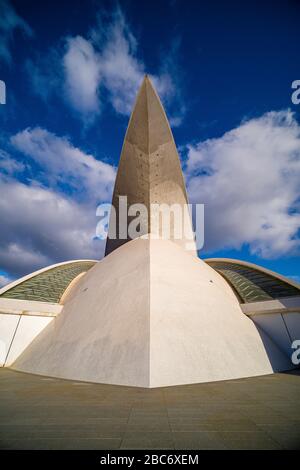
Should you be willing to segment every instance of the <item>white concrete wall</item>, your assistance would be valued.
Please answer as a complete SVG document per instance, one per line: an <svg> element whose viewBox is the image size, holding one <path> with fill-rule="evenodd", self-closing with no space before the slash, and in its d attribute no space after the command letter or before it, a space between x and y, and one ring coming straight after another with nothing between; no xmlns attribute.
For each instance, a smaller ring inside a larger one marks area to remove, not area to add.
<svg viewBox="0 0 300 470"><path fill-rule="evenodd" d="M290 360L267 335L259 331L250 318L243 313L237 299L229 285L215 270L174 243L167 240L152 241L136 239L120 247L94 266L74 288L67 299L62 312L33 342L11 366L16 370L71 379L147 387L154 387L220 380L267 374L291 368Z"/></svg>
<svg viewBox="0 0 300 470"><path fill-rule="evenodd" d="M285 354L290 357L291 355L291 343L289 335L286 327L283 320L281 313L267 313L263 314L253 315L250 317L255 324L268 335Z"/></svg>
<svg viewBox="0 0 300 470"><path fill-rule="evenodd" d="M55 316L59 314L63 308L61 304L37 301L22 300L7 298L0 297L0 313L8 314L25 315L50 316Z"/></svg>
<svg viewBox="0 0 300 470"><path fill-rule="evenodd" d="M272 339L273 342L290 358L294 350L291 347L292 342L297 339L300 339L300 312L276 313L256 314L250 316L253 322Z"/></svg>
<svg viewBox="0 0 300 470"><path fill-rule="evenodd" d="M291 312L293 313L288 313L284 314L284 319L291 338L293 341L296 340L300 340L300 312Z"/></svg>
<svg viewBox="0 0 300 470"><path fill-rule="evenodd" d="M106 257L89 270L85 276L74 286L67 298L62 312L54 320L19 357L11 367L15 369L45 375L104 383L113 383L125 385L149 386L149 341L150 327L149 314L150 290L149 267L149 242L137 239L126 244Z"/></svg>
<svg viewBox="0 0 300 470"><path fill-rule="evenodd" d="M21 315L16 315L0 314L0 366L3 367L15 332Z"/></svg>
<svg viewBox="0 0 300 470"><path fill-rule="evenodd" d="M150 386L154 387L159 386L230 379L266 374L291 368L289 358L262 332L258 331L251 319L242 313L239 303L228 283L213 269L201 260L190 256L173 243L157 241L151 243L150 275L150 303L151 307L150 324Z"/></svg>
<svg viewBox="0 0 300 470"><path fill-rule="evenodd" d="M52 320L53 322L53 317L29 316L22 316L16 332L9 354L7 358L5 366L10 366L19 356L44 329Z"/></svg>
<svg viewBox="0 0 300 470"><path fill-rule="evenodd" d="M25 315L5 314L0 314L0 366L10 366L48 324L53 321L54 317L49 317Z"/></svg>

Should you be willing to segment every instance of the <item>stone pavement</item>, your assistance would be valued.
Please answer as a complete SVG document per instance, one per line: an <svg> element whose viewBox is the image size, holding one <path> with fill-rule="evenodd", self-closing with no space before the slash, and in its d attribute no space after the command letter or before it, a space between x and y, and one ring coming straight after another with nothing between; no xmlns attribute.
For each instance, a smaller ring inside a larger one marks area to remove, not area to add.
<svg viewBox="0 0 300 470"><path fill-rule="evenodd" d="M213 449L300 449L300 371L253 378L201 384L152 389L103 385L49 378L22 373L2 368L0 372L0 449Z"/></svg>

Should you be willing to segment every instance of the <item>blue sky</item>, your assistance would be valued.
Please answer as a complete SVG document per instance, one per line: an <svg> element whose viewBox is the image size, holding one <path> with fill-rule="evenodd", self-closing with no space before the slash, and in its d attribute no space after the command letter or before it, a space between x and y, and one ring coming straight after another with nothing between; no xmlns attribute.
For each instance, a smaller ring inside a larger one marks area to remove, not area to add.
<svg viewBox="0 0 300 470"><path fill-rule="evenodd" d="M178 0L142 2L132 0L119 2L89 0L49 2L0 0L0 79L6 81L7 103L0 106L0 180L1 188L0 279L2 283L52 263L75 258L102 258L104 241L94 239L97 218L95 212L98 203L110 201L119 156L133 100L145 72L150 74L165 106L180 154L190 201L205 203L205 246L200 256L231 257L251 261L299 280L300 174L300 106L291 103L292 81L300 79L299 60L299 24L300 4L296 1L203 2Z"/></svg>

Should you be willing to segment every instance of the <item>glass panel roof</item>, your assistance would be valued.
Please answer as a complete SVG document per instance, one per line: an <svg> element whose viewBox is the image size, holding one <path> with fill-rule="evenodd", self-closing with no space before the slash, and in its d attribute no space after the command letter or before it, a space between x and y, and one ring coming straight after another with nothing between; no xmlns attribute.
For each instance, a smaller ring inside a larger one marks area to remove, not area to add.
<svg viewBox="0 0 300 470"><path fill-rule="evenodd" d="M2 294L0 297L23 300L43 301L46 302L59 303L60 300L64 292L72 280L81 273L87 271L96 263L91 261L83 261L79 262L67 263L47 270L28 279L16 285Z"/></svg>
<svg viewBox="0 0 300 470"><path fill-rule="evenodd" d="M229 283L234 289L243 303L255 302L276 299L284 297L295 296L300 295L300 290L293 286L269 274L254 268L229 262L219 261L208 261L208 264L221 274Z"/></svg>

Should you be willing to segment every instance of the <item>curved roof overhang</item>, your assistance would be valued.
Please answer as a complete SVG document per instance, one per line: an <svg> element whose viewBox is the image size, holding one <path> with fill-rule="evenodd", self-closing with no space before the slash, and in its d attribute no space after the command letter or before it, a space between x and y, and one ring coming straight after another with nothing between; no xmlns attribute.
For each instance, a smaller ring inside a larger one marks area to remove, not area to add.
<svg viewBox="0 0 300 470"><path fill-rule="evenodd" d="M257 302L289 297L300 296L300 284L277 273L252 263L228 258L209 258L204 260L208 264L223 276L233 289L242 303L246 303Z"/></svg>
<svg viewBox="0 0 300 470"><path fill-rule="evenodd" d="M75 279L84 273L94 265L98 261L86 259L80 260L73 260L55 264L46 267L29 274L17 280L12 282L0 289L0 299L11 299L52 303L59 303L65 292Z"/></svg>

